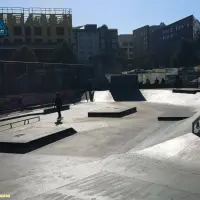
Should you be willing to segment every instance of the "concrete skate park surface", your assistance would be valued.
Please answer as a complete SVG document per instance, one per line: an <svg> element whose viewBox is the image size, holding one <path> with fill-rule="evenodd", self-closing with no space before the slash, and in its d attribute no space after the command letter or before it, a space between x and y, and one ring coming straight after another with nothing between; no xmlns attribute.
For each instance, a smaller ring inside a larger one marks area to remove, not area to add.
<svg viewBox="0 0 200 200"><path fill-rule="evenodd" d="M75 129L78 133L26 154L12 154L0 153L1 162L0 167L0 194L10 194L12 199L36 199L40 200L47 199L124 199L153 200L182 199L195 200L200 199L200 171L199 167L200 153L200 138L192 133L192 123L196 118L200 116L199 107L200 107L199 94L182 94L174 93L170 90L143 90L142 93L146 100L141 102L113 102L112 96L107 92L95 93L95 102L83 103L71 106L71 110L63 111L63 124L56 127L55 123L57 116L56 112L45 116L41 116L41 121L32 123L26 127L20 125L13 129L14 131L30 128L35 126L45 128L64 128L71 127ZM133 114L119 119L115 118L87 118L88 111L118 106L137 107L137 112ZM185 120L172 122L164 121L158 121L157 118L167 112L184 112L195 112L194 115ZM6 134L2 130L0 133Z"/></svg>

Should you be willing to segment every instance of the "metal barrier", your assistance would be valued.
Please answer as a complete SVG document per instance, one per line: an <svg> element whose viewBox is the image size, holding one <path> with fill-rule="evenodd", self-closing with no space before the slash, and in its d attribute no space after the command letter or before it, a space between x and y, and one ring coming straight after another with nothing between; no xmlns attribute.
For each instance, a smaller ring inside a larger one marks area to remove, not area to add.
<svg viewBox="0 0 200 200"><path fill-rule="evenodd" d="M13 122L1 125L0 127L1 127L5 126L10 125L10 129L14 127L12 125L20 122L24 122L24 126L25 125L30 123L30 120L35 119L37 118L39 123L40 119L40 116L35 116L37 117L34 117L26 119Z"/></svg>
<svg viewBox="0 0 200 200"><path fill-rule="evenodd" d="M200 115L192 124L192 133L196 134L197 136L200 132Z"/></svg>

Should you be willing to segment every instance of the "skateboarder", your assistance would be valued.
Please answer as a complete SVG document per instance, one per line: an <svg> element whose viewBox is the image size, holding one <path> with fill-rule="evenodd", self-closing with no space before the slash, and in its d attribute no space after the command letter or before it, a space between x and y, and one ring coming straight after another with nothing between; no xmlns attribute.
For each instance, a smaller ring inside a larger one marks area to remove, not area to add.
<svg viewBox="0 0 200 200"><path fill-rule="evenodd" d="M62 103L61 98L59 94L60 93L56 93L55 106L57 109L58 115L58 119L61 119L62 118L61 113Z"/></svg>

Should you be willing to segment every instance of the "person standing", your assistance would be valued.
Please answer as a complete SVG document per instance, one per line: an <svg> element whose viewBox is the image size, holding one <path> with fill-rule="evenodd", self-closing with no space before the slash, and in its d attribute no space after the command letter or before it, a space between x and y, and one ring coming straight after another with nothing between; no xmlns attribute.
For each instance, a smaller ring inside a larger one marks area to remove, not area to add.
<svg viewBox="0 0 200 200"><path fill-rule="evenodd" d="M62 118L61 114L62 104L61 98L59 93L56 93L55 106L57 109L58 115L58 119L61 119Z"/></svg>

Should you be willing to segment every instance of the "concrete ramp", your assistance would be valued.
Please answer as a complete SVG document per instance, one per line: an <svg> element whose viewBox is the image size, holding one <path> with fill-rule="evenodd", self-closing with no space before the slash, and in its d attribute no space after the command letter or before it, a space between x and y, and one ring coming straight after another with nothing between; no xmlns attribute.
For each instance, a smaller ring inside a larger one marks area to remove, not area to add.
<svg viewBox="0 0 200 200"><path fill-rule="evenodd" d="M200 93L193 94L189 94L173 93L171 89L152 89L154 90L148 89L150 90L141 90L142 95L143 95L146 100L146 101L156 103L163 103L177 105L181 106L185 106L200 107Z"/></svg>
<svg viewBox="0 0 200 200"><path fill-rule="evenodd" d="M109 90L105 90L107 91L95 91L94 93L93 102L114 102L113 98ZM86 102L90 101L89 96L89 92L85 92L87 93L84 93L82 97L81 102Z"/></svg>
<svg viewBox="0 0 200 200"><path fill-rule="evenodd" d="M114 102L113 96L112 95L110 91L96 91L94 94L94 102Z"/></svg>

